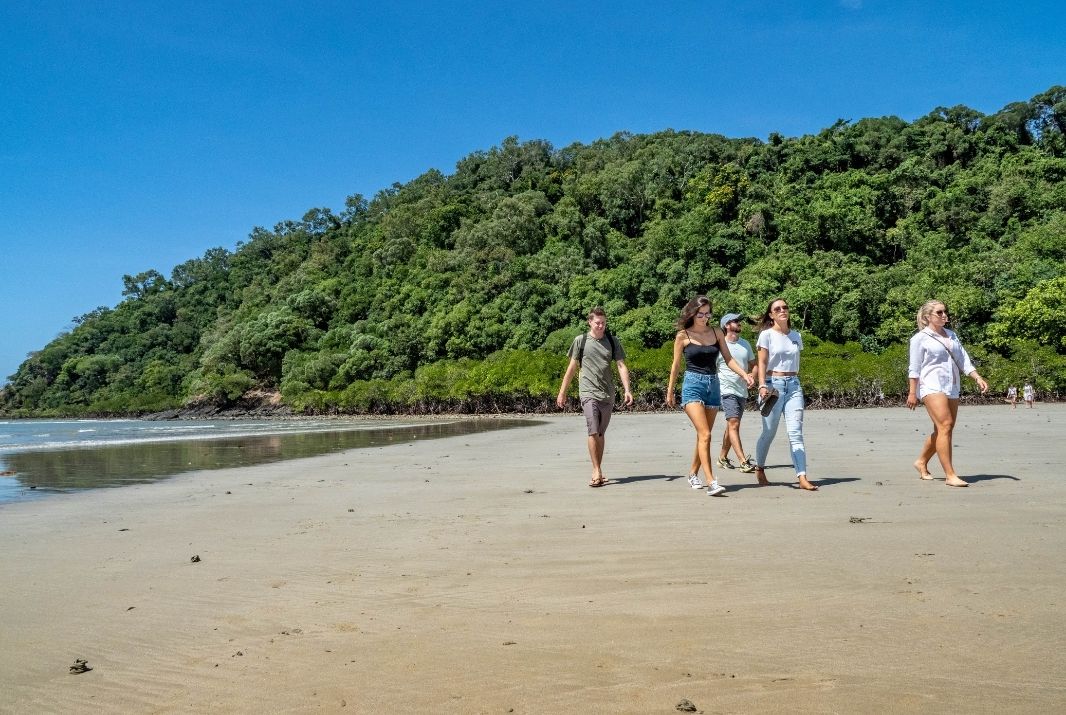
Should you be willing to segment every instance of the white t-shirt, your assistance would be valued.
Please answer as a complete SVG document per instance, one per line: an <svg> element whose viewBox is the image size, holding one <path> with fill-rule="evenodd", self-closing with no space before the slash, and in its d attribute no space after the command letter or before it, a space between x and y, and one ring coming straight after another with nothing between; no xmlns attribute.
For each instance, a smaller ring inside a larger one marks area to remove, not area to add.
<svg viewBox="0 0 1066 715"><path fill-rule="evenodd" d="M731 395L744 398L748 398L748 388L745 380L730 368L720 353L717 359L717 369L719 377L721 395ZM749 342L743 338L738 338L737 343L726 341L731 357L743 368L748 369L754 357L754 352Z"/></svg>
<svg viewBox="0 0 1066 715"><path fill-rule="evenodd" d="M757 342L757 347L768 350L768 357L766 369L768 379L771 371L799 373L800 368L800 352L803 348L802 339L798 331L792 330L786 335L772 328L760 332Z"/></svg>

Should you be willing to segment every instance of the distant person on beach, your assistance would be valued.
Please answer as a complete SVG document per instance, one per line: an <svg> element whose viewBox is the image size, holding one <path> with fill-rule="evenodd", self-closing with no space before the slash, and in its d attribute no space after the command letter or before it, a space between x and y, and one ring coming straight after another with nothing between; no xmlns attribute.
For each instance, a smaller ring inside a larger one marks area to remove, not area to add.
<svg viewBox="0 0 1066 715"><path fill-rule="evenodd" d="M1006 398L1006 402L1012 406L1012 410L1016 409L1016 405L1018 393L1015 385L1010 385L1007 390Z"/></svg>
<svg viewBox="0 0 1066 715"><path fill-rule="evenodd" d="M1029 409L1033 408L1034 396L1034 390L1032 385L1027 381L1023 387L1023 398Z"/></svg>
<svg viewBox="0 0 1066 715"><path fill-rule="evenodd" d="M683 309L676 325L678 331L675 337L672 363L666 393L666 404L672 408L675 404L674 392L682 356L686 365L681 391L681 405L696 430L696 445L688 481L692 488L699 489L705 486L700 480L699 471L701 467L707 480L708 496L715 496L725 492L725 487L719 485L713 473L710 448L711 433L716 416L721 406L721 391L718 370L719 356L730 369L745 376L744 380L749 388L754 380L732 356L725 335L711 320L711 304L708 298L701 295L690 300Z"/></svg>
<svg viewBox="0 0 1066 715"><path fill-rule="evenodd" d="M760 332L757 340L759 393L760 402L770 396L771 389L777 392L777 399L768 415L762 417L762 430L756 446L756 475L760 484L769 484L764 471L770 445L775 437L782 415L785 419L793 465L800 490L815 491L819 488L808 480L803 429L805 399L799 378L800 356L803 346L801 334L791 328L789 306L783 298L774 298L757 321Z"/></svg>
<svg viewBox="0 0 1066 715"><path fill-rule="evenodd" d="M611 363L615 363L624 391L624 403L628 406L633 404L629 373L624 361L625 353L619 340L607 331L607 318L602 307L595 307L589 313L587 319L590 330L574 339L568 353L570 359L557 396L556 405L561 408L565 407L568 388L575 373L579 371L579 396L588 431L588 449L592 464L592 476L589 487L600 487L608 482L601 469L605 443L604 435L610 421L615 403L616 391Z"/></svg>
<svg viewBox="0 0 1066 715"><path fill-rule="evenodd" d="M949 314L943 302L929 299L917 312L917 331L910 341L908 377L909 383L907 406L913 411L919 402L925 406L933 425L932 433L925 439L920 455L913 465L923 480L934 479L928 470L928 463L935 452L945 473L945 484L954 487L967 487L968 483L958 477L952 462L952 432L956 420L960 397L961 375L965 374L974 379L982 393L987 393L988 384L977 372L956 334L945 327L949 320Z"/></svg>
<svg viewBox="0 0 1066 715"><path fill-rule="evenodd" d="M733 469L738 467L742 473L755 473L754 461L745 453L740 436L740 426L749 395L749 384L752 384L756 376L756 354L750 343L740 336L741 330L740 315L736 313L726 313L720 321L731 356L745 369L744 373L739 374L729 369L723 356L719 354L717 363L720 380L722 408L727 423L716 465L721 468ZM734 465L728 457L731 447L738 458L738 465Z"/></svg>

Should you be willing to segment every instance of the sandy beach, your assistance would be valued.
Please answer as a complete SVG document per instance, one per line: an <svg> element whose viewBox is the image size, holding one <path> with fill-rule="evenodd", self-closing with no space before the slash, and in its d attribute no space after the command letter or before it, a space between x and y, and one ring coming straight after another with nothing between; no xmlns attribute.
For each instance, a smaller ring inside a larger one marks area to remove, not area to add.
<svg viewBox="0 0 1066 715"><path fill-rule="evenodd" d="M1066 485L1063 471L1066 406L1041 404L1036 410L962 406L955 434L955 464L971 488L947 488L934 461L935 482L921 482L910 465L930 424L924 413L898 408L807 412L806 433L814 494L795 490L783 427L770 454L769 487L756 487L752 476L721 469L726 495L711 499L685 482L694 436L683 414L618 414L607 436L606 487L590 490L582 418L576 413L548 417L536 426L340 453L261 466L187 474L154 484L102 490L0 506L0 712L673 713L684 698L700 712L1051 712L1066 709ZM742 433L753 453L759 422L749 414ZM93 670L71 675L75 659L84 659Z"/></svg>

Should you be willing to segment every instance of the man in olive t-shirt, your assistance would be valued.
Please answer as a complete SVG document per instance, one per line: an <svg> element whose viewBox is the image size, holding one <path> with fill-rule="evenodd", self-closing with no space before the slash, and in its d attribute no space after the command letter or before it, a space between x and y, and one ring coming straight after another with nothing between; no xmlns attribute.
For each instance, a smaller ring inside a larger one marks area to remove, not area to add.
<svg viewBox="0 0 1066 715"><path fill-rule="evenodd" d="M624 401L627 406L633 403L628 370L624 362L625 354L620 342L615 338L606 334L606 315L602 308L598 307L589 312L588 318L589 332L575 338L568 353L570 360L555 402L561 408L565 407L567 390L575 372L580 368L579 385L579 395L588 430L588 447L593 469L589 486L598 487L606 484L606 479L601 470L601 465L604 449L604 434L609 423L614 406L616 390L611 367L612 360L616 365L624 390Z"/></svg>

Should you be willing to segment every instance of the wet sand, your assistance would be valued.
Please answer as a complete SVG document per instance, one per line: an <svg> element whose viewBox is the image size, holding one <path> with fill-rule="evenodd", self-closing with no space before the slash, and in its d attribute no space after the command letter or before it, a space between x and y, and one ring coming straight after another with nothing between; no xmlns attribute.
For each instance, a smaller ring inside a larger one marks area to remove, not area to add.
<svg viewBox="0 0 1066 715"><path fill-rule="evenodd" d="M769 488L736 471L720 471L727 495L711 499L685 483L694 434L682 414L617 415L608 433L605 488L590 489L582 418L573 413L527 428L361 450L244 468L194 473L155 483L0 506L0 712L219 712L670 713L686 698L701 712L1054 712L1066 707L1066 483L1062 473L1065 405L1041 405L1036 410L963 406L955 436L956 466L972 487L947 488L935 463L936 482L921 482L911 466L929 420L904 409L808 411L806 429L813 494L794 489L783 427L770 454ZM753 452L759 424L749 416L742 433ZM70 674L75 659L85 659L92 671Z"/></svg>

